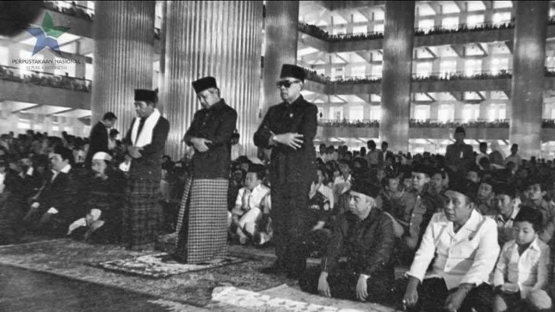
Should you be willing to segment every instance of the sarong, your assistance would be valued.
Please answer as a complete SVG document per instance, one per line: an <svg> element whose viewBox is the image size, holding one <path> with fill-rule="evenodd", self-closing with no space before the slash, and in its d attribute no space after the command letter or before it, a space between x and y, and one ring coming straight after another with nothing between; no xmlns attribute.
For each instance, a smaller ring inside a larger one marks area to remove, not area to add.
<svg viewBox="0 0 555 312"><path fill-rule="evenodd" d="M161 231L162 219L162 211L159 203L160 195L160 181L147 179L129 179L126 190L126 201L124 206L122 223L123 227L122 236L122 243L126 248L135 250L152 249Z"/></svg>
<svg viewBox="0 0 555 312"><path fill-rule="evenodd" d="M178 236L175 255L190 264L196 264L205 262L216 259L221 259L227 255L227 195L229 183L228 179L199 179L189 178L185 186L185 191L180 206L176 232Z"/></svg>

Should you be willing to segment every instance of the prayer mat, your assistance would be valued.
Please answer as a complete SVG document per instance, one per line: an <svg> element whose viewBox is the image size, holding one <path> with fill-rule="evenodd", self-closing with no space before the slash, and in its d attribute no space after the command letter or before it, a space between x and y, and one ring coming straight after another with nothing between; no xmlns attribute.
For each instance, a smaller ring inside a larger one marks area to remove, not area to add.
<svg viewBox="0 0 555 312"><path fill-rule="evenodd" d="M357 302L323 297L305 293L300 290L290 286L284 285L260 292L255 292L236 288L229 286L215 288L212 294L212 300L216 302L205 307L216 310L232 310L239 307L244 311L249 311L309 312L393 312L398 311L392 308L372 303Z"/></svg>
<svg viewBox="0 0 555 312"><path fill-rule="evenodd" d="M250 260L243 258L228 256L223 259L219 259L199 264L184 264L174 261L168 253L158 253L160 254L146 255L128 259L124 259L101 262L91 262L86 264L110 271L120 273L157 279L164 278L175 275L206 270L212 269L225 266L243 263Z"/></svg>

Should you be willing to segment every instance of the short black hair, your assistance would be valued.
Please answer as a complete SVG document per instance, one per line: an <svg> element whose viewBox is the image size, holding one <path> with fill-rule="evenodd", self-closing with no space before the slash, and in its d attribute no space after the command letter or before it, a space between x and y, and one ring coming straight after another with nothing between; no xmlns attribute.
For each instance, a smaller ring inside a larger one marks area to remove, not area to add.
<svg viewBox="0 0 555 312"><path fill-rule="evenodd" d="M106 113L105 113L102 120L108 120L110 121L117 120L117 119L116 115L112 112L108 112Z"/></svg>
<svg viewBox="0 0 555 312"><path fill-rule="evenodd" d="M515 218L513 224L517 222L528 222L532 224L534 231L539 232L542 230L543 222L543 217L541 212L527 205L522 205L519 212Z"/></svg>
<svg viewBox="0 0 555 312"><path fill-rule="evenodd" d="M73 161L73 152L69 149L65 147L61 146L56 146L53 152L55 154L57 154L61 156L62 160L66 160L70 163L74 162Z"/></svg>
<svg viewBox="0 0 555 312"><path fill-rule="evenodd" d="M265 176L265 168L263 165L257 164L251 164L247 173L255 173L257 177L259 180L263 180Z"/></svg>

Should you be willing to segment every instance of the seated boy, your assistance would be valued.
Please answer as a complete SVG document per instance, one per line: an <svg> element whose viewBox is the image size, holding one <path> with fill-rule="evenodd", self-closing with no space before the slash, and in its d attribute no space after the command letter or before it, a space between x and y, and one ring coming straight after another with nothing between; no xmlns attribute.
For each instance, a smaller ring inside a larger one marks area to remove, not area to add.
<svg viewBox="0 0 555 312"><path fill-rule="evenodd" d="M270 193L270 189L262 184L262 180L264 176L264 167L261 165L250 165L245 180L245 186L239 190L236 201L235 206L228 215L229 217L228 221L231 233L237 235L238 239L241 244L246 244L249 238L253 237L257 228L257 224L260 220L262 216L262 211L261 207L264 200Z"/></svg>
<svg viewBox="0 0 555 312"><path fill-rule="evenodd" d="M494 274L494 311L549 311L551 307L551 300L544 288L548 285L550 254L550 248L538 237L542 224L542 213L527 206L523 206L514 221L514 229L515 239L506 243L501 252Z"/></svg>
<svg viewBox="0 0 555 312"><path fill-rule="evenodd" d="M493 202L495 195L493 191L494 184L491 179L483 179L479 186L475 203L477 211L481 213L482 215L487 216L492 216L496 214L496 211Z"/></svg>
<svg viewBox="0 0 555 312"><path fill-rule="evenodd" d="M526 181L526 188L527 200L526 204L539 211L542 213L543 222L542 226L542 230L539 234L539 238L546 243L549 244L555 232L555 204L547 201L543 198L546 194L546 187L539 179L533 178Z"/></svg>
<svg viewBox="0 0 555 312"><path fill-rule="evenodd" d="M494 217L497 224L499 245L502 246L507 242L513 239L513 228L514 220L520 210L515 197L516 195L514 187L504 183L495 184L495 193L494 206L497 212L497 213Z"/></svg>

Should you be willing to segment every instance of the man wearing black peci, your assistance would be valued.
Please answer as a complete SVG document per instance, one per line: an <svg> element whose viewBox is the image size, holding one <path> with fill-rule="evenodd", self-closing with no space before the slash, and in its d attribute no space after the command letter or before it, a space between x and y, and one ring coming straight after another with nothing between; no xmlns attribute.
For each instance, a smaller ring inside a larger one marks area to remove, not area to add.
<svg viewBox="0 0 555 312"><path fill-rule="evenodd" d="M305 73L303 69L294 65L284 64L277 84L283 102L270 108L254 136L254 144L260 148L271 148L271 156L270 173L272 180L271 194L272 206L271 216L274 229L274 238L277 259L273 266L263 270L263 273L286 273L291 277L296 278L300 276L306 267L306 259L303 255L301 241L307 226L302 217L303 210L307 209L311 182L316 179L315 150L313 141L317 130L317 107L304 99L301 94L304 85Z"/></svg>

